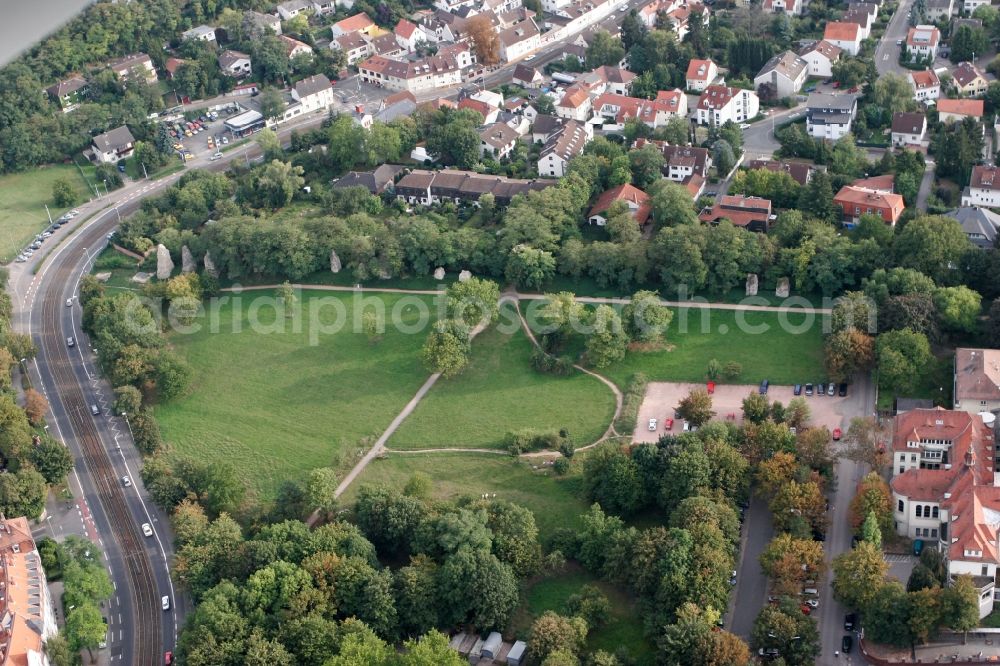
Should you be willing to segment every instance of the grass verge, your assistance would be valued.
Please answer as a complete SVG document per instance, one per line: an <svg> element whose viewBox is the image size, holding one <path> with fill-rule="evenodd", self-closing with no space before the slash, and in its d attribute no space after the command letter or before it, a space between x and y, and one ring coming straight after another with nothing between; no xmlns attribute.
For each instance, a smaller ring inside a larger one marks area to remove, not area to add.
<svg viewBox="0 0 1000 666"><path fill-rule="evenodd" d="M37 234L50 224L45 208L46 203L53 220L70 208L56 208L52 199L52 184L61 179L66 179L77 193L79 203L86 201L92 193L77 167L73 165L54 165L23 172L0 176L0 228L3 232L0 236L0 261L7 263Z"/></svg>
<svg viewBox="0 0 1000 666"><path fill-rule="evenodd" d="M514 307L504 304L499 324L475 337L470 365L456 378L439 380L420 404L388 442L389 449L408 449L450 447L475 448L502 448L505 432L522 429L553 430L567 429L576 445L587 445L602 436L614 415L615 401L610 390L596 379L575 370L567 377L538 373L531 365L532 344L519 326L511 333L507 332L518 323Z"/></svg>
<svg viewBox="0 0 1000 666"><path fill-rule="evenodd" d="M195 370L190 394L155 409L164 437L180 453L233 466L239 479L265 500L271 499L282 481L302 478L312 468L347 464L368 444L367 440L380 434L428 377L418 355L425 335L405 334L390 326L379 344L372 346L361 332L355 332L352 295L305 291L299 296L303 314L299 327L293 319L275 319L269 293L243 295L236 309L232 298L220 299L214 326L201 319L202 330L186 335L171 333L170 341ZM343 306L344 324L338 332L317 336L317 344L311 344L310 333L320 325L333 327L337 308ZM400 321L412 326L419 318L416 306L400 307ZM387 295L378 298L389 311L402 297ZM258 308L254 327L247 314Z"/></svg>

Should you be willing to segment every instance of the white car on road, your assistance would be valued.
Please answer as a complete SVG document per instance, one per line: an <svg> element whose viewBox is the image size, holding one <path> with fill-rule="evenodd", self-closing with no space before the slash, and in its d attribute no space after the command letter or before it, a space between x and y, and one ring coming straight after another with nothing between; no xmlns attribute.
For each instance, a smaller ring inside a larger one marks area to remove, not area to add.
<svg viewBox="0 0 1000 666"><path fill-rule="evenodd" d="M147 537L153 536L153 531L151 525L148 523L143 523L141 527L143 534Z"/></svg>

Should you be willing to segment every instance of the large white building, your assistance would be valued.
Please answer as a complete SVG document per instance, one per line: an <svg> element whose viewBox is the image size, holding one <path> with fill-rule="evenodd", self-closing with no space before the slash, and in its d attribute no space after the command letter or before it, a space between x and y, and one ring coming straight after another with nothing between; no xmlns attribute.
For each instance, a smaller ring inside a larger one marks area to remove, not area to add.
<svg viewBox="0 0 1000 666"><path fill-rule="evenodd" d="M721 125L728 121L742 123L757 116L759 109L759 98L755 92L742 89L719 85L709 85L699 98L696 110L696 120L698 124L717 126Z"/></svg>
<svg viewBox="0 0 1000 666"><path fill-rule="evenodd" d="M569 119L548 136L541 150L537 166L539 175L556 178L560 178L565 175L567 165L572 158L582 153L584 147L593 137L592 127L588 124Z"/></svg>
<svg viewBox="0 0 1000 666"><path fill-rule="evenodd" d="M1000 478L993 460L994 445L993 416L938 409L915 409L895 417L892 444L892 498L896 530L900 535L924 541L926 547L938 548L944 556L950 581L959 575L970 575L979 592L979 615L985 618L993 609L997 567L1000 562Z"/></svg>
<svg viewBox="0 0 1000 666"><path fill-rule="evenodd" d="M303 113L328 108L334 101L333 89L330 81L324 74L318 74L299 81L295 84L291 92L293 98L301 104Z"/></svg>
<svg viewBox="0 0 1000 666"><path fill-rule="evenodd" d="M969 184L962 193L962 206L1000 207L1000 168L988 165L975 165L972 170Z"/></svg>
<svg viewBox="0 0 1000 666"><path fill-rule="evenodd" d="M1000 412L1000 349L982 349L958 348L956 351L954 373L954 409L971 412Z"/></svg>
<svg viewBox="0 0 1000 666"><path fill-rule="evenodd" d="M808 63L808 76L832 77L832 65L839 60L843 49L823 39L799 49L798 55Z"/></svg>
<svg viewBox="0 0 1000 666"><path fill-rule="evenodd" d="M782 98L794 95L801 89L807 78L809 65L807 61L791 51L787 51L774 56L768 61L754 79L754 86L759 91L762 85L767 85L772 87L777 97Z"/></svg>
<svg viewBox="0 0 1000 666"><path fill-rule="evenodd" d="M835 141L850 132L857 107L857 97L853 95L837 95L821 93L814 93L809 96L807 104L807 130L810 136Z"/></svg>
<svg viewBox="0 0 1000 666"><path fill-rule="evenodd" d="M407 90L415 93L458 84L462 82L462 69L456 57L438 54L415 61L405 61L375 56L358 64L359 75L363 81L395 90Z"/></svg>
<svg viewBox="0 0 1000 666"><path fill-rule="evenodd" d="M905 42L907 53L912 57L930 58L932 60L936 57L938 48L940 43L940 32L937 27L930 25L920 25L910 28Z"/></svg>

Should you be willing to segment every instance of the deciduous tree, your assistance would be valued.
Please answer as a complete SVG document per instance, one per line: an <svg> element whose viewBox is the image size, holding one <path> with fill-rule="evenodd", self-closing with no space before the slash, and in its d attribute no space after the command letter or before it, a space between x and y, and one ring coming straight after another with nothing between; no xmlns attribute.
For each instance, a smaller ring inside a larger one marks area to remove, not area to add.
<svg viewBox="0 0 1000 666"><path fill-rule="evenodd" d="M882 585L889 566L883 559L881 551L873 544L862 541L853 549L835 558L833 562L834 579L833 586L835 597L850 608L867 609L874 599L877 592Z"/></svg>
<svg viewBox="0 0 1000 666"><path fill-rule="evenodd" d="M712 397L703 389L698 388L693 390L684 398L679 402L677 410L678 414L695 426L699 426L709 421L716 414L712 409Z"/></svg>

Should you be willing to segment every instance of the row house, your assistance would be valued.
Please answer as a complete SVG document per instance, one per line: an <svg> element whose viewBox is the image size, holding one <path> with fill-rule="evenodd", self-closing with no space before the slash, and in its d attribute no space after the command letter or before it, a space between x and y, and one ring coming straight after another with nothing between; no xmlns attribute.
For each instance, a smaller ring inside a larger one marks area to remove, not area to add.
<svg viewBox="0 0 1000 666"><path fill-rule="evenodd" d="M543 8L550 12L549 22L552 27L549 38L553 40L563 39L571 35L581 32L586 28L596 24L612 14L616 6L615 0L575 0L574 2L550 9L545 4L551 0L543 0Z"/></svg>
<svg viewBox="0 0 1000 666"><path fill-rule="evenodd" d="M624 125L628 120L635 119L654 129L664 126L672 117L685 117L687 113L687 98L681 90L672 91L659 91L655 100L648 100L610 93L599 95L593 102L594 113L599 116L618 125Z"/></svg>
<svg viewBox="0 0 1000 666"><path fill-rule="evenodd" d="M1000 207L1000 167L989 165L974 165L972 171L969 185L963 190L961 205L966 206Z"/></svg>
<svg viewBox="0 0 1000 666"><path fill-rule="evenodd" d="M943 553L950 584L959 575L969 575L979 592L979 616L984 617L993 611L997 567L1000 562L1000 490L994 451L993 415L938 409L913 409L899 415L894 420L892 443L892 473L891 486L895 528L899 535L919 540Z"/></svg>
<svg viewBox="0 0 1000 666"><path fill-rule="evenodd" d="M644 225L649 219L651 211L650 197L643 191L630 184L623 184L602 193L595 202L588 215L588 223L600 226L605 226L607 222L609 209L618 202L623 202L634 219L639 226Z"/></svg>
<svg viewBox="0 0 1000 666"><path fill-rule="evenodd" d="M489 193L494 196L497 205L507 206L515 196L545 189L555 183L551 181L539 180L517 179L475 173L470 171L450 170L438 171L414 170L400 178L395 184L394 189L397 198L407 203L426 206L444 203L477 203L483 194Z"/></svg>
<svg viewBox="0 0 1000 666"><path fill-rule="evenodd" d="M914 99L920 102L926 103L939 99L941 90L940 79L933 69L928 69L921 71L908 71L907 76L909 82L914 91Z"/></svg>
<svg viewBox="0 0 1000 666"><path fill-rule="evenodd" d="M802 47L797 54L808 63L808 76L823 77L832 77L832 65L839 61L842 52L841 48L825 40L820 40Z"/></svg>
<svg viewBox="0 0 1000 666"><path fill-rule="evenodd" d="M499 32L498 39L500 47L499 55L502 61L511 62L537 50L541 44L541 37L539 29L533 20L527 19Z"/></svg>
<svg viewBox="0 0 1000 666"><path fill-rule="evenodd" d="M560 178L565 175L567 166L571 159L582 153L585 146L593 137L592 127L588 124L573 120L567 120L552 132L546 140L540 152L537 168L539 175L555 178Z"/></svg>
<svg viewBox="0 0 1000 666"><path fill-rule="evenodd" d="M40 555L31 532L31 527L26 517L8 518L0 514L0 588L3 592L0 596L0 662L6 666L48 666L49 661L46 643L59 632L53 602Z"/></svg>
<svg viewBox="0 0 1000 666"><path fill-rule="evenodd" d="M460 84L462 80L462 68L455 56L439 54L413 61L405 61L392 59L381 56L374 56L358 64L358 71L362 81L394 90L407 90L414 93Z"/></svg>
<svg viewBox="0 0 1000 666"><path fill-rule="evenodd" d="M756 232L766 233L773 218L771 201L763 198L738 195L726 195L719 198L712 207L703 209L699 215L699 219L704 223L717 224L726 219L735 226Z"/></svg>
<svg viewBox="0 0 1000 666"><path fill-rule="evenodd" d="M698 124L713 126L719 126L728 121L742 123L757 116L759 109L759 98L755 92L742 89L718 85L709 85L699 98L696 110L696 120Z"/></svg>

